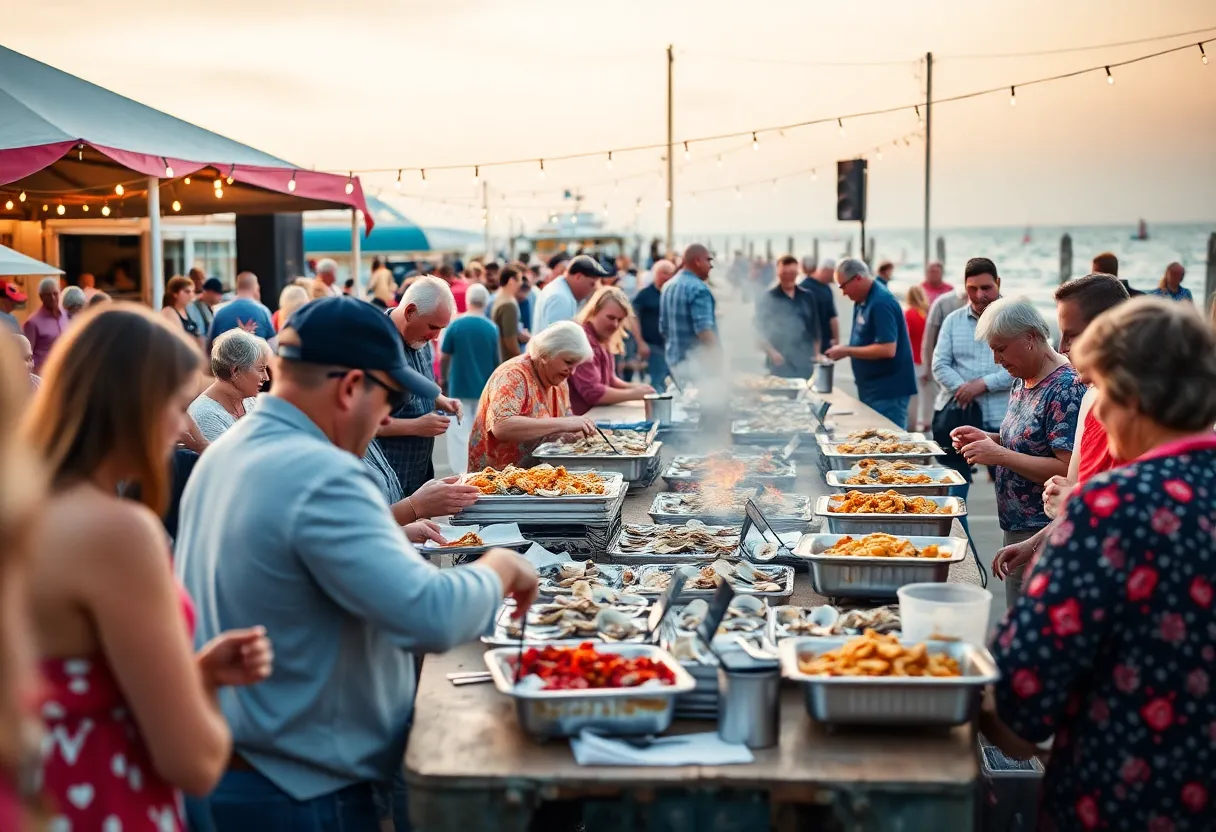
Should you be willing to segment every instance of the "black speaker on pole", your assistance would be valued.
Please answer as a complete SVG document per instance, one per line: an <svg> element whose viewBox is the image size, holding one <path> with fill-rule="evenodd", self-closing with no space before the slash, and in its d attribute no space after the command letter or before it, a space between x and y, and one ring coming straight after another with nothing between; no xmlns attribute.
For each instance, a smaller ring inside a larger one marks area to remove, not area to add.
<svg viewBox="0 0 1216 832"><path fill-rule="evenodd" d="M265 215L236 216L236 259L238 272L250 271L258 276L263 303L272 310L277 309L277 302L282 289L297 277L305 275L302 214L297 213L281 213Z"/></svg>
<svg viewBox="0 0 1216 832"><path fill-rule="evenodd" d="M863 159L857 159L837 162L838 176L837 182L838 188L837 217L841 221L851 221L866 222L866 182L867 162Z"/></svg>

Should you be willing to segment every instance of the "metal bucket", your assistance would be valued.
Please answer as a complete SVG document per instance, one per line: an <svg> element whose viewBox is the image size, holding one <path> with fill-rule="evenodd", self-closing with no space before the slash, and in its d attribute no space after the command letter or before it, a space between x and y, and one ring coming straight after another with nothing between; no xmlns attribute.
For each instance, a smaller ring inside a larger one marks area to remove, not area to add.
<svg viewBox="0 0 1216 832"><path fill-rule="evenodd" d="M719 691L719 735L725 742L745 744L749 748L757 749L771 747L777 744L779 737L779 696L781 673L779 665L747 670L729 670L720 667L718 671Z"/></svg>
<svg viewBox="0 0 1216 832"><path fill-rule="evenodd" d="M827 394L831 393L833 389L834 363L829 361L821 361L816 364L813 388L815 392Z"/></svg>
<svg viewBox="0 0 1216 832"><path fill-rule="evenodd" d="M645 413L645 420L657 422L663 427L669 427L672 423L672 416L673 398L672 394L662 393L646 394L643 398Z"/></svg>

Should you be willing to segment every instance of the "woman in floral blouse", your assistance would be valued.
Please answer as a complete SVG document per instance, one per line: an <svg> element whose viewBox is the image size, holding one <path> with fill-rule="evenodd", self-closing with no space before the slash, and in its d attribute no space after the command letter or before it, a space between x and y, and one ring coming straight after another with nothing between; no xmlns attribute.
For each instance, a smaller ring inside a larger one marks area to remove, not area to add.
<svg viewBox="0 0 1216 832"><path fill-rule="evenodd" d="M592 357L592 350L582 326L571 321L563 321L549 326L529 341L526 354L503 362L492 374L482 394L470 434L468 470L474 472L489 467L501 469L509 465L531 465L531 452L543 442L569 433L587 437L595 433L594 423L586 417L572 415L568 380L577 367Z"/></svg>
<svg viewBox="0 0 1216 832"><path fill-rule="evenodd" d="M1049 524L1042 505L1043 484L1054 475L1066 476L1071 458L1078 414L1086 390L1067 358L1054 350L1049 341L1050 331L1042 316L1029 301L1003 298L988 305L976 326L976 341L987 341L993 352L994 360L1014 378L1007 410L998 434L990 434L971 426L956 428L951 434L955 447L969 464L997 466L996 485L998 516L1005 546L1025 541ZM1011 607L1021 591L1023 567L1009 574L1006 584L1006 601Z"/></svg>
<svg viewBox="0 0 1216 832"><path fill-rule="evenodd" d="M1070 497L1065 516L1049 534L1048 545L1028 577L1025 594L1010 612L992 647L1002 675L980 723L984 733L1010 755L1026 758L1054 733L1054 742L1042 787L1039 827L1046 830L1131 829L1170 832L1212 829L1216 813L1216 697L1209 689L1216 666L1216 414L1216 336L1191 307L1139 297L1097 317L1071 351L1074 362L1098 392L1094 406L1115 458L1134 460L1125 467L1092 478Z"/></svg>

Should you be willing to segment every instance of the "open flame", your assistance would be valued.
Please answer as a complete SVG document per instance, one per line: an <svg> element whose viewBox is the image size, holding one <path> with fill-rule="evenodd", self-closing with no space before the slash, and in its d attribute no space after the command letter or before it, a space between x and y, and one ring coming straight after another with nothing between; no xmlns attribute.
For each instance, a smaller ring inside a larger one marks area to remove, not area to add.
<svg viewBox="0 0 1216 832"><path fill-rule="evenodd" d="M747 466L743 461L729 457L719 457L707 461L707 472L703 480L704 488L730 490L734 489L746 476Z"/></svg>

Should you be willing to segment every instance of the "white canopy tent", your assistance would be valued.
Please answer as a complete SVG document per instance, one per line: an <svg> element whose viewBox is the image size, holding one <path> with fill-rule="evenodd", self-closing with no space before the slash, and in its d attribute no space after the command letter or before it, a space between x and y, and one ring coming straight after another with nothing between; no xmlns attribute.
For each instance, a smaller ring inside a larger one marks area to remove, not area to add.
<svg viewBox="0 0 1216 832"><path fill-rule="evenodd" d="M56 276L64 273L59 269L20 253L3 245L0 245L0 276L6 277L15 276Z"/></svg>

